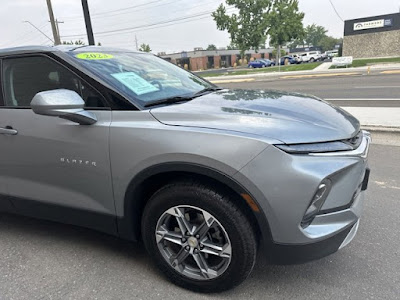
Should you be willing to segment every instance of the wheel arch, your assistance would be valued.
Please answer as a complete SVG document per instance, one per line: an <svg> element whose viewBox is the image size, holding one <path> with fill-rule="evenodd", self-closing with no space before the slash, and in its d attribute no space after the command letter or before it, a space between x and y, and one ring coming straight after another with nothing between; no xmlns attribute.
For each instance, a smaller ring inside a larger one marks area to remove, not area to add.
<svg viewBox="0 0 400 300"><path fill-rule="evenodd" d="M124 202L124 216L117 219L118 230L120 237L135 241L140 240L141 219L144 208L147 202L154 193L162 186L170 182L182 179L194 179L206 184L211 184L220 190L230 193L244 211L255 229L260 241L271 241L271 234L266 216L263 212L261 207L248 191L238 182L229 176L219 171L206 166L180 162L174 163L164 163L150 167L142 171L131 180L125 193Z"/></svg>

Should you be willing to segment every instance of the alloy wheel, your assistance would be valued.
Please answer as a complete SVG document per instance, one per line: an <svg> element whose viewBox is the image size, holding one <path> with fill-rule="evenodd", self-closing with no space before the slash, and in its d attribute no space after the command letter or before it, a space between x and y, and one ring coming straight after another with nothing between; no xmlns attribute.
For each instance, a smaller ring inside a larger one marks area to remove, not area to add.
<svg viewBox="0 0 400 300"><path fill-rule="evenodd" d="M232 256L232 247L227 232L218 220L208 212L200 208L192 206L183 205L173 207L164 212L158 220L155 235L158 248L164 259L179 273L190 278L200 280L208 280L216 278L223 274L229 266Z"/></svg>

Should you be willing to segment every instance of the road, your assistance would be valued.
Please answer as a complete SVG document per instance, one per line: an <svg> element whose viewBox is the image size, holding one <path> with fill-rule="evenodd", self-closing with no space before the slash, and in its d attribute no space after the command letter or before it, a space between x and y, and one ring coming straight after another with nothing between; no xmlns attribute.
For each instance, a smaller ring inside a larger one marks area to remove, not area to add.
<svg viewBox="0 0 400 300"><path fill-rule="evenodd" d="M287 76L283 74L279 77L263 78L255 78L251 81L235 82L224 82L223 77L219 80L217 84L222 87L230 88L253 89L273 89L287 91L297 92L314 95L326 99L335 99L330 101L340 106L385 107L400 107L400 72L393 74L382 74L378 72L368 76L360 72L359 75L338 76L326 77L323 76L311 78L304 77L304 75Z"/></svg>
<svg viewBox="0 0 400 300"><path fill-rule="evenodd" d="M400 292L400 241L399 237L400 219L400 177L400 146L373 144L370 153L370 164L372 172L368 193L366 197L363 217L358 234L351 244L332 256L308 264L292 266L278 266L270 265L260 256L254 271L246 282L234 290L216 295L208 295L196 294L174 286L162 277L154 267L141 244L134 244L92 231L71 226L8 215L0 215L0 299L190 299L369 299L398 299ZM373 136L376 142L400 145L400 136L394 134L390 136Z"/></svg>

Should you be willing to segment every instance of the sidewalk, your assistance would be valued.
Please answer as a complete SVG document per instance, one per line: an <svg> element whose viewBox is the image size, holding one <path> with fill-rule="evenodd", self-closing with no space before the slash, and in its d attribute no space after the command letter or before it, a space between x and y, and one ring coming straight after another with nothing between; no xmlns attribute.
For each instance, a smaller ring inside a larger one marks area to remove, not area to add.
<svg viewBox="0 0 400 300"><path fill-rule="evenodd" d="M373 131L379 131L400 133L400 107L341 107L345 110L357 118L360 122L362 127L368 130Z"/></svg>

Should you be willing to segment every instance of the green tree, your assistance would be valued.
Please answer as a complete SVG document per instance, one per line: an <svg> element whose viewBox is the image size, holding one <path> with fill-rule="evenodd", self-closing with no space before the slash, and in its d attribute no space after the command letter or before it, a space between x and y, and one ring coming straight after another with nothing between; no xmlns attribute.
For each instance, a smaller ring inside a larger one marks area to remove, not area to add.
<svg viewBox="0 0 400 300"><path fill-rule="evenodd" d="M238 13L228 14L226 8L222 3L212 15L216 22L218 30L227 30L230 35L232 44L236 44L243 59L246 50L254 49L256 52L265 41L266 36L270 36L272 45L281 45L299 37L303 32L302 21L305 15L298 10L298 0L226 0L226 4L234 7L238 9Z"/></svg>
<svg viewBox="0 0 400 300"><path fill-rule="evenodd" d="M268 23L272 25L268 31L270 38L270 43L275 46L280 46L285 44L293 40L299 39L304 36L304 31L302 23L304 17L304 13L299 12L298 5L298 0L275 0L275 2L272 10L268 16Z"/></svg>
<svg viewBox="0 0 400 300"><path fill-rule="evenodd" d="M231 42L229 45L227 45L226 49L229 50L234 50L238 49L238 46Z"/></svg>
<svg viewBox="0 0 400 300"><path fill-rule="evenodd" d="M213 44L209 44L207 48L205 49L208 50L217 50L217 47Z"/></svg>
<svg viewBox="0 0 400 300"><path fill-rule="evenodd" d="M139 50L139 51L144 52L150 52L152 51L149 44L146 44L144 43L140 45Z"/></svg>
<svg viewBox="0 0 400 300"><path fill-rule="evenodd" d="M336 44L342 44L343 40L341 39L336 38L329 36L325 36L320 42L319 46L321 46L323 52L324 51L333 50Z"/></svg>
<svg viewBox="0 0 400 300"><path fill-rule="evenodd" d="M322 46L320 45L321 41L328 35L326 35L327 31L323 26L319 26L315 24L311 24L313 25L308 25L305 29L305 40L308 46Z"/></svg>
<svg viewBox="0 0 400 300"><path fill-rule="evenodd" d="M260 44L269 26L265 17L270 11L273 5L274 0L226 0L226 5L235 7L239 11L230 15L227 13L227 9L222 3L212 15L219 30L226 30L230 35L232 44L237 45L238 49L240 50L241 58L244 58L245 51L252 48L258 50Z"/></svg>
<svg viewBox="0 0 400 300"><path fill-rule="evenodd" d="M78 41L73 42L75 41L68 41L70 42L66 41L63 41L62 44L65 45L82 45L82 46L86 44L81 40L76 40Z"/></svg>

